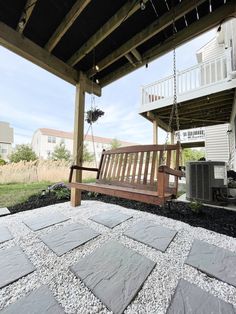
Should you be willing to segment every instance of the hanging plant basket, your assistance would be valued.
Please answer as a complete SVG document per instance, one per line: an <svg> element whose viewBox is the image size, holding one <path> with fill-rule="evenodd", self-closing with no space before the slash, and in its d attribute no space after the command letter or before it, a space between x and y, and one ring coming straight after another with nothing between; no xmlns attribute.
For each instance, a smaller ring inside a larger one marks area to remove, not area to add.
<svg viewBox="0 0 236 314"><path fill-rule="evenodd" d="M91 124L97 121L98 119L99 118L104 115L104 112L102 110L95 108L93 109L91 109L86 112L86 116L85 121L89 124Z"/></svg>

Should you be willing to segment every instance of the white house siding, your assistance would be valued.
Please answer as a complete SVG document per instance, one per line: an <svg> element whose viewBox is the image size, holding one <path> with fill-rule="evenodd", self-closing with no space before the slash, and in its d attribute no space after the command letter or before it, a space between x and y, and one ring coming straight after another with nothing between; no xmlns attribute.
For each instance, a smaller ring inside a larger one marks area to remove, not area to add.
<svg viewBox="0 0 236 314"><path fill-rule="evenodd" d="M73 155L73 134L69 132L65 132L57 130L49 129L39 129L34 133L31 144L33 150L40 159L50 159L54 150L56 146L58 146L62 143L64 143L66 149ZM96 160L99 162L101 155L103 149L107 150L110 149L112 138L105 138L94 136L94 146L93 145L92 137L88 134L84 141L84 142L89 152L94 155L94 147L95 145L95 150ZM126 146L135 145L134 143L120 141L122 146ZM51 138L49 141L49 137Z"/></svg>
<svg viewBox="0 0 236 314"><path fill-rule="evenodd" d="M236 120L235 122L236 116L236 91L235 93L233 107L230 122L230 128L229 139L230 153L229 164L230 168L236 171L236 156L235 158L236 151L235 153L236 147Z"/></svg>
<svg viewBox="0 0 236 314"><path fill-rule="evenodd" d="M227 131L229 130L229 124L221 124L223 125L218 125L207 127L205 129L205 149L206 159L208 160L229 162L229 136Z"/></svg>

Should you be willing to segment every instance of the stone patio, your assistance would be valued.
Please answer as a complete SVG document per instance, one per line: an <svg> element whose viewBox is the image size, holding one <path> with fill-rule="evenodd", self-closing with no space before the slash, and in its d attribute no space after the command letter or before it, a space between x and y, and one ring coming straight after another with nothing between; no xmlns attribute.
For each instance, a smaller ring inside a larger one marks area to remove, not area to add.
<svg viewBox="0 0 236 314"><path fill-rule="evenodd" d="M127 314L140 313L163 314L181 313L181 306L195 308L197 297L203 305L205 301L208 307L202 307L201 313L210 313L209 309L215 313L236 313L236 289L235 285L236 261L236 239L199 228L192 227L182 222L114 205L85 200L79 208L73 208L67 203L45 207L0 218L0 313L25 313L33 308L35 313L103 313ZM110 221L109 229L101 223L90 219L95 216L104 217ZM113 218L122 217L121 222L113 221L112 213L116 213Z"/></svg>

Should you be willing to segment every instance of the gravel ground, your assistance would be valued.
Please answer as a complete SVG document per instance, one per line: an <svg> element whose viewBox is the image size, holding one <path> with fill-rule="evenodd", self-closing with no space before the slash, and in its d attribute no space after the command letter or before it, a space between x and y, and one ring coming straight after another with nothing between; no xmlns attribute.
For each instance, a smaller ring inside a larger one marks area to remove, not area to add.
<svg viewBox="0 0 236 314"><path fill-rule="evenodd" d="M165 314L179 279L183 278L207 291L223 300L232 303L236 308L236 288L212 278L189 266L184 264L194 238L207 242L232 251L236 253L236 239L201 228L193 227L185 223L168 218L115 205L94 201L83 201L81 206L73 209L68 202L49 206L0 218L0 225L7 225L15 238L0 245L0 249L8 248L17 244L20 245L37 269L36 271L8 286L0 290L0 310L9 304L26 295L43 284L47 284L57 300L62 306L66 313L111 313L89 290L68 268L83 257L89 254L109 240L114 239L143 255L156 262L156 266L146 281L143 287L134 300L126 309L125 313L148 313ZM88 226L101 233L102 235L80 247L60 257L56 256L38 237L60 228L73 222L79 222ZM136 222L145 219L179 231L178 233L164 254L143 244L132 240L122 235L124 231ZM58 211L71 218L70 220L37 232L32 231L22 223L23 219L44 213L49 211L53 213ZM88 219L91 215L112 209L117 209L124 213L132 214L134 218L125 222L111 230Z"/></svg>

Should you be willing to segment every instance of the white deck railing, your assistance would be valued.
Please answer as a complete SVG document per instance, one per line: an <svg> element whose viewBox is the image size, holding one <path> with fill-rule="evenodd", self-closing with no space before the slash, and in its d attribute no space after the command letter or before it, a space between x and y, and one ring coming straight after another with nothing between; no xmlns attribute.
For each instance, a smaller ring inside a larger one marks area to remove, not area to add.
<svg viewBox="0 0 236 314"><path fill-rule="evenodd" d="M196 65L183 71L177 73L176 83L177 87L177 95L179 95L193 91L209 85L214 84L226 80L229 73L229 68L232 61L227 59L230 58L225 56L215 59L215 60L202 63ZM142 87L141 92L141 104L143 105L169 98L172 98L174 95L174 84L173 75L150 84Z"/></svg>

